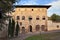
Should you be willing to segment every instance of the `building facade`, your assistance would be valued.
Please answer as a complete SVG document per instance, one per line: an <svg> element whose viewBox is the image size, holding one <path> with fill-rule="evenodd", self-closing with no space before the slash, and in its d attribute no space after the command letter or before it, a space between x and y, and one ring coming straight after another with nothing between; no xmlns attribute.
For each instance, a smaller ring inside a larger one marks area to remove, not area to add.
<svg viewBox="0 0 60 40"><path fill-rule="evenodd" d="M51 6L49 5L21 5L19 6L18 4L16 7L15 5L15 9L12 14L12 15L16 23L18 21L20 28L20 33L29 32L34 32L43 31L47 31L48 30L47 27L47 19L48 21L47 13L47 9Z"/></svg>

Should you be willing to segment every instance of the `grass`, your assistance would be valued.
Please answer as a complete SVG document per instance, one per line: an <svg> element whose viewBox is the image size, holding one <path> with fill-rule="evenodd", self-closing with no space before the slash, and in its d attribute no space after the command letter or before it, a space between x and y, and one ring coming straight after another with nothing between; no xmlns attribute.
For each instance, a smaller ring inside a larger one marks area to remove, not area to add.
<svg viewBox="0 0 60 40"><path fill-rule="evenodd" d="M53 33L41 34L32 36L25 39L26 40L60 40L60 32L55 32L57 33Z"/></svg>

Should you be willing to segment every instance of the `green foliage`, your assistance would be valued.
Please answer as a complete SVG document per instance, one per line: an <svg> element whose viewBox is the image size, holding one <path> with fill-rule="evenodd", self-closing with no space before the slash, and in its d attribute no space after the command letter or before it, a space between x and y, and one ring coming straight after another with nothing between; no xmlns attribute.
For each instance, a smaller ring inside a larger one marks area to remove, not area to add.
<svg viewBox="0 0 60 40"><path fill-rule="evenodd" d="M15 22L12 18L12 22L11 33L12 38L14 35L15 23Z"/></svg>
<svg viewBox="0 0 60 40"><path fill-rule="evenodd" d="M12 35L11 34L11 28L12 24L11 23L11 19L9 19L8 31L8 36Z"/></svg>
<svg viewBox="0 0 60 40"><path fill-rule="evenodd" d="M55 14L54 13L51 17L52 22L53 21L60 22L60 16Z"/></svg>
<svg viewBox="0 0 60 40"><path fill-rule="evenodd" d="M13 4L14 3L18 1L19 0L0 0L0 8L1 8L3 13L10 11L11 11Z"/></svg>
<svg viewBox="0 0 60 40"><path fill-rule="evenodd" d="M52 21L56 21L56 14L53 14L51 17Z"/></svg>
<svg viewBox="0 0 60 40"><path fill-rule="evenodd" d="M18 36L19 30L19 28L20 30L19 25L17 20L16 29L15 36Z"/></svg>
<svg viewBox="0 0 60 40"><path fill-rule="evenodd" d="M12 22L11 23L11 19L9 19L9 23L8 30L8 37L10 35L12 38L14 36L14 32L15 26L15 22L12 18Z"/></svg>
<svg viewBox="0 0 60 40"><path fill-rule="evenodd" d="M11 11L12 12L13 9L13 4L19 0L0 0L0 18L1 20L0 21L2 21L3 20L3 22L5 22L5 20L7 20L8 17L7 16L6 13ZM11 23L9 25L11 25ZM4 24L2 23L2 24ZM1 22L0 22L1 23ZM6 25L6 24L5 25Z"/></svg>

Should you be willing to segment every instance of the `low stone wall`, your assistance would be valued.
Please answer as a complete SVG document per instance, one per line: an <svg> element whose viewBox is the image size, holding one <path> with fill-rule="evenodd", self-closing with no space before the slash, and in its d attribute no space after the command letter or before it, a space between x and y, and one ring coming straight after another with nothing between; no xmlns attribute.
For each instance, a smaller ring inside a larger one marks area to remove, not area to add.
<svg viewBox="0 0 60 40"><path fill-rule="evenodd" d="M52 22L50 19L47 23L48 29L48 31L55 30L60 30L60 23L58 22Z"/></svg>

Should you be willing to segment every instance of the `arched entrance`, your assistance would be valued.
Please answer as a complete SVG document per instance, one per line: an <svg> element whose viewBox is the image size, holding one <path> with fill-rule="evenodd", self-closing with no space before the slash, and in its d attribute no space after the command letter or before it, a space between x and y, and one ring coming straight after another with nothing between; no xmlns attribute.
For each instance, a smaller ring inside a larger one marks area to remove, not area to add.
<svg viewBox="0 0 60 40"><path fill-rule="evenodd" d="M25 33L25 27L22 27L22 33Z"/></svg>
<svg viewBox="0 0 60 40"><path fill-rule="evenodd" d="M36 31L39 31L40 29L40 25L36 25Z"/></svg>
<svg viewBox="0 0 60 40"><path fill-rule="evenodd" d="M41 28L42 31L45 31L45 25L42 25Z"/></svg>
<svg viewBox="0 0 60 40"><path fill-rule="evenodd" d="M29 29L29 31L32 32L32 26L30 24Z"/></svg>

